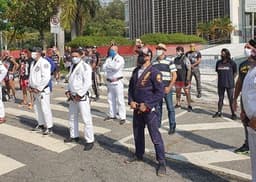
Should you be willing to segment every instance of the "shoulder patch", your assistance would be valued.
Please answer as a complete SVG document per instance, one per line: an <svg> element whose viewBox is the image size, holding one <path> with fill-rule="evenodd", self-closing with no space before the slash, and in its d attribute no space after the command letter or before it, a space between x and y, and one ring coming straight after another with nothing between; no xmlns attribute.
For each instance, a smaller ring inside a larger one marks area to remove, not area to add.
<svg viewBox="0 0 256 182"><path fill-rule="evenodd" d="M156 81L160 83L162 82L162 78L161 74L157 74L156 77Z"/></svg>

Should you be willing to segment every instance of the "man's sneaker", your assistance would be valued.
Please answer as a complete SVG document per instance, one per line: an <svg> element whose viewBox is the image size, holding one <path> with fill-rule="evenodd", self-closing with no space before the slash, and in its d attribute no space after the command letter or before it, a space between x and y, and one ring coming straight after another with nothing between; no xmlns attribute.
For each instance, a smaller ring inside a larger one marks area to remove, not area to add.
<svg viewBox="0 0 256 182"><path fill-rule="evenodd" d="M244 143L241 147L233 151L236 153L239 154L248 154L249 152L249 146L245 144Z"/></svg>
<svg viewBox="0 0 256 182"><path fill-rule="evenodd" d="M116 117L112 117L106 116L108 117L104 118L104 121L112 120L116 119Z"/></svg>
<svg viewBox="0 0 256 182"><path fill-rule="evenodd" d="M32 131L43 132L45 129L44 125L37 125L36 127L32 129Z"/></svg>
<svg viewBox="0 0 256 182"><path fill-rule="evenodd" d="M76 144L79 140L79 137L72 138L70 137L65 139L64 138L64 143L71 143L76 142Z"/></svg>
<svg viewBox="0 0 256 182"><path fill-rule="evenodd" d="M212 117L214 118L221 117L222 116L221 112L216 112Z"/></svg>
<svg viewBox="0 0 256 182"><path fill-rule="evenodd" d="M175 133L175 128L170 128L168 132L168 135L171 135Z"/></svg>
<svg viewBox="0 0 256 182"><path fill-rule="evenodd" d="M197 94L197 98L201 98L201 93L200 92Z"/></svg>
<svg viewBox="0 0 256 182"><path fill-rule="evenodd" d="M192 112L192 106L189 105L188 108L188 112Z"/></svg>
<svg viewBox="0 0 256 182"><path fill-rule="evenodd" d="M165 176L166 174L166 168L165 164L159 163L158 166L157 171L157 175L160 176Z"/></svg>
<svg viewBox="0 0 256 182"><path fill-rule="evenodd" d="M176 108L181 108L181 105L176 104L175 107Z"/></svg>
<svg viewBox="0 0 256 182"><path fill-rule="evenodd" d="M237 118L236 114L232 114L231 119L233 120L237 120Z"/></svg>
<svg viewBox="0 0 256 182"><path fill-rule="evenodd" d="M132 155L134 156L130 157L123 162L127 164L134 162L138 162L143 161L143 157L137 157L136 155Z"/></svg>
<svg viewBox="0 0 256 182"><path fill-rule="evenodd" d="M125 119L121 119L119 122L120 125L122 125L127 121Z"/></svg>
<svg viewBox="0 0 256 182"><path fill-rule="evenodd" d="M88 151L92 149L94 145L94 142L90 143L86 143L84 146L84 151Z"/></svg>
<svg viewBox="0 0 256 182"><path fill-rule="evenodd" d="M43 135L51 135L53 133L52 128L47 128L43 131Z"/></svg>

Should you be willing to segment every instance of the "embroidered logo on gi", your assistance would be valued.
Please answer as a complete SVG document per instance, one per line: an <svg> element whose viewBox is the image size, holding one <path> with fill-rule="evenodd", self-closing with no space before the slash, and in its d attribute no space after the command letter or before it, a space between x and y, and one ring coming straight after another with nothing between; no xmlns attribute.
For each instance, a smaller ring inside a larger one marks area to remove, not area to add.
<svg viewBox="0 0 256 182"><path fill-rule="evenodd" d="M141 85L144 86L146 85L147 81L148 81L151 74L151 72L147 72L146 74L141 81Z"/></svg>
<svg viewBox="0 0 256 182"><path fill-rule="evenodd" d="M250 68L250 66L246 66L242 67L240 71L242 72L240 73L247 73Z"/></svg>
<svg viewBox="0 0 256 182"><path fill-rule="evenodd" d="M161 83L162 82L162 78L161 74L157 74L156 79L157 82Z"/></svg>
<svg viewBox="0 0 256 182"><path fill-rule="evenodd" d="M38 72L40 69L38 65L35 69L35 72Z"/></svg>

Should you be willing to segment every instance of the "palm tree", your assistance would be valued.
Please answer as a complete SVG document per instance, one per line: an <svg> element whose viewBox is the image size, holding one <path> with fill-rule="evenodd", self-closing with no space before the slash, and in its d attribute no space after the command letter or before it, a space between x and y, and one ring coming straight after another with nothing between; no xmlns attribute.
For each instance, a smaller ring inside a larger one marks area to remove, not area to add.
<svg viewBox="0 0 256 182"><path fill-rule="evenodd" d="M61 16L61 21L62 27L66 30L70 30L71 32L71 38L73 39L77 36L82 34L84 25L85 25L88 18L95 17L97 9L101 6L99 0L65 0L61 2L61 7L60 5L62 11Z"/></svg>

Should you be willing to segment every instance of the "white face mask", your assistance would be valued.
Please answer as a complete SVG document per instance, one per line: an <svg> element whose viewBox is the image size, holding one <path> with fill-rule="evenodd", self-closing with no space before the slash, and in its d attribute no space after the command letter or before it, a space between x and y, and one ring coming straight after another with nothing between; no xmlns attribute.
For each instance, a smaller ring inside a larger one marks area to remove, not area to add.
<svg viewBox="0 0 256 182"><path fill-rule="evenodd" d="M164 51L162 50L156 50L156 56L158 57L162 55L163 55Z"/></svg>
<svg viewBox="0 0 256 182"><path fill-rule="evenodd" d="M244 54L246 57L250 57L251 55L251 49L245 48L244 50Z"/></svg>
<svg viewBox="0 0 256 182"><path fill-rule="evenodd" d="M77 57L73 57L72 60L73 65L74 64L78 64L79 63L81 59Z"/></svg>
<svg viewBox="0 0 256 182"><path fill-rule="evenodd" d="M181 56L182 52L178 51L177 53L176 51L177 56Z"/></svg>
<svg viewBox="0 0 256 182"><path fill-rule="evenodd" d="M36 60L37 54L36 52L32 52L31 55L31 56L34 60L35 58Z"/></svg>

